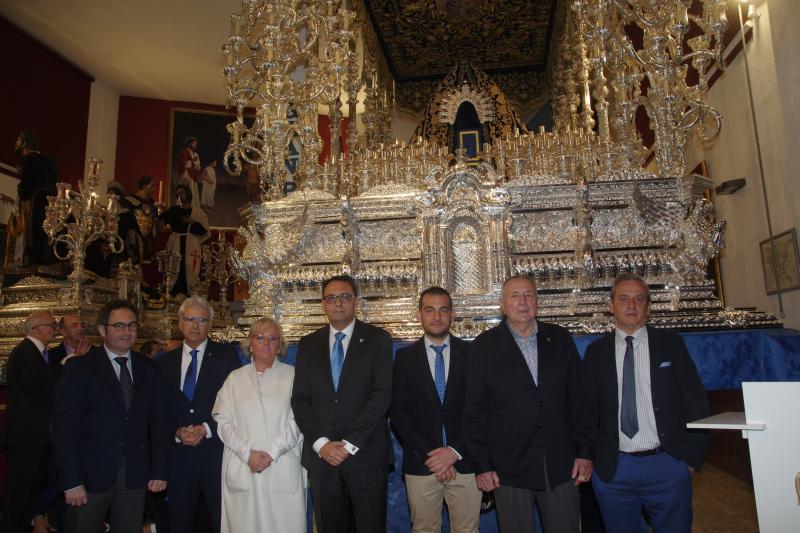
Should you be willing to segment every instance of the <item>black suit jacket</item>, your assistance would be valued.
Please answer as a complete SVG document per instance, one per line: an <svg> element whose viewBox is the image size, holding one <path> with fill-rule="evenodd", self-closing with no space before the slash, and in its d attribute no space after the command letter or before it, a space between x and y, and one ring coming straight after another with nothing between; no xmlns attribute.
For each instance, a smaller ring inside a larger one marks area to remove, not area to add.
<svg viewBox="0 0 800 533"><path fill-rule="evenodd" d="M647 327L650 358L650 375L652 399L659 439L666 452L684 461L698 470L702 464L707 444L707 433L701 430L688 430L685 423L711 415L705 391L694 364L681 337L674 333ZM584 360L584 365L594 408L597 427L595 469L603 481L611 481L616 470L619 445L618 411L619 407L615 347L615 333L605 335L588 346Z"/></svg>
<svg viewBox="0 0 800 533"><path fill-rule="evenodd" d="M465 394L466 372L469 344L451 335L449 345L450 359L443 406L440 402L428 361L424 337L397 351L393 371L393 389L390 420L403 450L403 473L413 475L427 475L432 474L425 464L429 452L442 446L442 426L446 427L447 445L455 449L463 458L454 465L459 473L470 473L474 471L463 437L462 422Z"/></svg>
<svg viewBox="0 0 800 533"><path fill-rule="evenodd" d="M5 444L9 446L41 446L50 444L51 419L53 411L55 386L62 373L62 366L59 359L51 355L47 364L41 353L32 341L25 337L10 353L7 364L7 395L6 426L4 436Z"/></svg>
<svg viewBox="0 0 800 533"><path fill-rule="evenodd" d="M130 410L126 410L117 376L104 346L92 348L87 354L66 361L64 374L56 388L56 404L53 425L53 443L61 490L66 490L83 484L89 493L107 491L116 480L124 460L127 487L142 488L151 479L167 480L167 462L168 438L156 363L142 354L132 353L134 393Z"/></svg>
<svg viewBox="0 0 800 533"><path fill-rule="evenodd" d="M468 451L478 473L496 471L502 485L539 490L545 489L544 465L546 460L550 486L555 487L570 479L575 458L592 459L592 436L591 415L578 353L570 333L562 327L538 321L538 387L534 382L524 358L505 321L479 335L473 343L467 374L467 397L464 416L464 429Z"/></svg>
<svg viewBox="0 0 800 533"><path fill-rule="evenodd" d="M211 415L217 394L230 372L240 367L241 363L233 345L215 342L209 339L206 346L201 367L197 378L193 400L189 400L181 389L181 368L183 345L159 357L158 362L161 380L162 394L166 409L168 431L172 444L170 467L170 479L185 475L190 468L206 468L220 472L223 448L223 444L217 434L217 424ZM213 437L203 439L198 446L186 446L175 442L174 438L178 427L201 424L208 424Z"/></svg>
<svg viewBox="0 0 800 533"><path fill-rule="evenodd" d="M297 424L304 436L302 463L309 471L322 471L333 468L321 459L312 448L314 442L322 436L334 440L346 440L360 449L343 463L341 469L362 470L386 467L392 462L391 445L386 417L391 401L392 363L392 346L390 337L386 331L357 320L348 346L337 392L334 388L331 372L329 349L329 325L302 338L299 343L291 403Z"/></svg>

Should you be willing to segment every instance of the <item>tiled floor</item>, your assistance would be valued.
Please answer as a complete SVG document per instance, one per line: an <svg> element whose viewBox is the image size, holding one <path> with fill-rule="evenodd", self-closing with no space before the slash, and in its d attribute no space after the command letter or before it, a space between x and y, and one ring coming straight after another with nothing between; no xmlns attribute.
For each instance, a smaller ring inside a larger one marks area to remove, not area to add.
<svg viewBox="0 0 800 533"><path fill-rule="evenodd" d="M705 462L701 472L694 477L694 512L693 533L755 533L759 531L758 527L754 495L752 486Z"/></svg>

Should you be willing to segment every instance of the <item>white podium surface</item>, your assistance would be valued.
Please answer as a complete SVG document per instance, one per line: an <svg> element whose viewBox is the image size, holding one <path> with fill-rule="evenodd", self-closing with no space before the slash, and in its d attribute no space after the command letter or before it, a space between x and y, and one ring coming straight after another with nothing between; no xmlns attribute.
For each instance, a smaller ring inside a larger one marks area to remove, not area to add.
<svg viewBox="0 0 800 533"><path fill-rule="evenodd" d="M763 430L747 430L759 526L761 533L800 533L800 495L795 485L795 477L800 471L800 382L742 382L746 419L743 424L767 424ZM736 427L744 430L756 428Z"/></svg>
<svg viewBox="0 0 800 533"><path fill-rule="evenodd" d="M746 437L746 431L762 431L766 429L766 423L760 422L748 422L744 412L725 412L705 418L697 420L693 422L687 423L687 428L693 429L715 429L742 430Z"/></svg>

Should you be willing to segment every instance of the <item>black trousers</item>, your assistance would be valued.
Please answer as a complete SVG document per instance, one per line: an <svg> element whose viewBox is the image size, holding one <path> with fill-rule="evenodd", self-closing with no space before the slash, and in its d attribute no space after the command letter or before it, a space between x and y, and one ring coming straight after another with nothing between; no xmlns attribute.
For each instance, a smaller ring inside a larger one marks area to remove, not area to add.
<svg viewBox="0 0 800 533"><path fill-rule="evenodd" d="M3 504L2 521L0 521L0 533L30 533L31 526L30 522L34 502L48 486L48 470L50 455L50 445L34 446L23 446L13 445L7 447L7 468Z"/></svg>
<svg viewBox="0 0 800 533"><path fill-rule="evenodd" d="M387 518L387 493L388 471L386 467L379 469L353 471L339 467L331 470L310 472L313 509L318 533L377 533L386 532Z"/></svg>
<svg viewBox="0 0 800 533"><path fill-rule="evenodd" d="M172 468L167 490L169 502L169 510L171 529L171 533L194 533L200 531L212 530L216 533L220 532L221 514L221 458L212 464L185 464L180 468ZM208 520L205 515L202 502L206 503Z"/></svg>
<svg viewBox="0 0 800 533"><path fill-rule="evenodd" d="M141 533L143 522L144 506L147 487L128 489L125 478L125 470L124 465L120 470L118 477L112 487L105 491L93 493L87 492L88 503L78 507L68 506L66 517L66 533L89 533L103 530L103 526L107 516L111 530L115 533Z"/></svg>

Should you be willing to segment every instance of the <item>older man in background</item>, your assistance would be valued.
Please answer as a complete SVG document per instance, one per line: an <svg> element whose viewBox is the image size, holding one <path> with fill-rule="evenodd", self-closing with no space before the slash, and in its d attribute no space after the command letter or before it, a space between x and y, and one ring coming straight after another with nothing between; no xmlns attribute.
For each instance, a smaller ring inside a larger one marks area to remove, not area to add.
<svg viewBox="0 0 800 533"><path fill-rule="evenodd" d="M62 366L59 361L52 359L47 349L56 332L54 316L48 312L39 311L29 314L24 323L25 338L10 352L7 367L7 405L4 441L7 454L7 465L5 493L0 531L4 533L30 532L30 514L34 501L48 485L48 471L51 449L50 428L53 411L55 386L62 373Z"/></svg>

